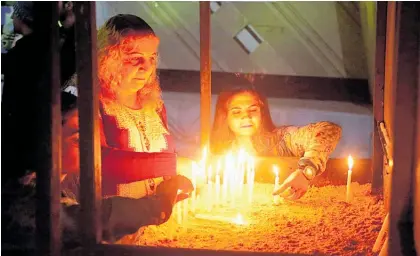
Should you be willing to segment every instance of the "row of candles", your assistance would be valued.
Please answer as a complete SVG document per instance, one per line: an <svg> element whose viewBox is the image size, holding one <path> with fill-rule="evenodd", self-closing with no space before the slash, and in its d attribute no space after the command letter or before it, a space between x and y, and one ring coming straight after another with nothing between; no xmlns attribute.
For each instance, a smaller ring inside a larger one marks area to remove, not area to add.
<svg viewBox="0 0 420 256"><path fill-rule="evenodd" d="M196 193L197 181L204 177L207 188L205 202L208 213L215 207L226 205L232 209L236 209L236 203L251 205L253 200L254 185L255 179L255 158L251 156L241 149L236 154L231 152L222 157L217 160L216 168L208 164L207 157L207 149L205 148L202 153L202 159L198 162L192 162L192 182L195 189L192 193L190 198L177 204L177 213L178 223L182 223L187 216L189 211L195 213L197 202L197 195ZM279 170L278 166L274 165L273 170L275 174L274 190L278 189L280 185L279 180ZM280 202L280 196L274 196L274 203L277 204ZM239 212L234 221L236 223L243 217Z"/></svg>
<svg viewBox="0 0 420 256"><path fill-rule="evenodd" d="M205 147L202 153L202 159L198 162L192 162L192 183L195 188L189 200L177 204L178 222L182 222L188 212L195 212L197 203L197 198L196 189L198 180L204 177L207 188L205 200L207 211L211 211L215 207L225 205L229 205L233 210L240 199L243 204L243 194L246 190L246 200L249 205L252 204L254 187L255 173L255 159L251 156L241 149L235 154L231 152L218 159L215 168L210 164L208 164L208 151Z"/></svg>
<svg viewBox="0 0 420 256"><path fill-rule="evenodd" d="M192 162L192 181L194 189L190 198L177 204L177 209L178 223L182 223L190 211L195 212L197 202L197 193L196 195L197 182L200 177L205 177L207 184L207 194L206 203L207 211L211 211L213 207L228 204L234 209L238 199L244 198L243 193L246 189L246 196L248 204L252 205L255 175L255 159L243 150L239 150L236 156L231 152L226 155L222 158L218 160L214 173L212 165L207 166L207 151L205 147L203 151L202 159L198 162ZM354 163L353 158L349 155L348 160L347 182L346 191L346 201L350 202L352 197L351 184L352 169ZM279 174L280 171L277 165L273 165L273 171L275 175L274 186L274 190L278 189L280 185ZM277 194L273 199L275 206L281 202L281 197Z"/></svg>

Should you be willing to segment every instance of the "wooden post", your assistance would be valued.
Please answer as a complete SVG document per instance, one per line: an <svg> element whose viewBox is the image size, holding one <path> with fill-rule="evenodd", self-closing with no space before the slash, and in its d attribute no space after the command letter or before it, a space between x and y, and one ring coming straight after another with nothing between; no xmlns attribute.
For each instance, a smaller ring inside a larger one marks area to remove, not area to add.
<svg viewBox="0 0 420 256"><path fill-rule="evenodd" d="M416 138L416 142L415 146L416 150L415 177L413 180L414 184L414 208L413 212L414 218L413 220L414 224L414 235L415 247L418 253L420 252L420 117L419 119L420 111L420 73L418 70L417 77L418 86L417 91L417 119ZM420 63L420 50L418 58Z"/></svg>
<svg viewBox="0 0 420 256"><path fill-rule="evenodd" d="M101 188L101 151L99 125L99 93L97 77L97 48L96 17L95 2L75 2L76 24L76 52L78 83L78 93L79 97L78 101L80 136L80 150L81 216L80 228L83 242L86 247L99 243L102 239L101 214L101 201L102 197Z"/></svg>
<svg viewBox="0 0 420 256"><path fill-rule="evenodd" d="M199 4L200 12L200 75L201 93L200 98L201 134L201 144L202 148L208 145L209 141L211 122L211 77L212 64L211 61L211 32L210 25L211 27L210 18L211 13L210 8L210 2L205 2L201 1Z"/></svg>
<svg viewBox="0 0 420 256"><path fill-rule="evenodd" d="M410 214L413 208L412 203L414 190L412 186L413 183L415 158L415 142L416 126L418 117L417 108L418 81L420 40L420 11L417 3L405 2L389 2L389 5L395 5L395 59L396 69L394 81L396 82L395 93L392 97L391 107L390 111L393 122L392 126L393 154L394 165L391 177L391 186L390 223L389 244L388 255L416 255L411 249L414 243L413 234L413 225Z"/></svg>
<svg viewBox="0 0 420 256"><path fill-rule="evenodd" d="M36 191L37 199L36 222L36 231L37 251L39 255L60 255L61 247L60 208L60 182L61 160L61 131L62 121L61 117L60 86L59 36L58 25L58 6L57 2L34 2L34 25L39 48L35 49L45 55L47 59L40 59L39 65L44 65L42 77L41 81L35 81L34 86L38 86L37 94L32 97L37 97L39 104L38 113L41 117L38 124L31 124L37 126L39 134L42 138L38 141L43 141L40 154Z"/></svg>
<svg viewBox="0 0 420 256"><path fill-rule="evenodd" d="M397 45L396 36L396 2L389 2L387 5L387 14L386 37L386 51L385 60L384 105L384 122L386 129L388 135L390 136L391 142L393 142L393 124L392 105L394 104L393 99L395 94L396 82L395 84L396 70L396 43ZM391 178L393 167L389 166L383 169L384 197L384 202L386 211L389 211L390 197L390 188ZM388 157L393 159L393 147L394 146L390 145L390 152L388 152Z"/></svg>
<svg viewBox="0 0 420 256"><path fill-rule="evenodd" d="M371 190L372 194L378 194L383 186L383 174L384 154L380 136L379 125L384 119L384 90L385 56L386 32L386 22L387 2L376 2L376 36L375 59L375 74L374 79L373 102L374 121L373 140L372 174L372 181Z"/></svg>

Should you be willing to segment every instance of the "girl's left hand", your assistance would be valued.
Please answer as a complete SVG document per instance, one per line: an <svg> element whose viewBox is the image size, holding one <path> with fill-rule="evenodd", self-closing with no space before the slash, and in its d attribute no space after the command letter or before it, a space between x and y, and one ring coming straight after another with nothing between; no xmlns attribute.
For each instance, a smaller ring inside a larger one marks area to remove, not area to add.
<svg viewBox="0 0 420 256"><path fill-rule="evenodd" d="M280 186L277 190L273 192L273 195L279 195L286 199L291 200L296 200L302 197L307 191L309 186L309 182L303 174L301 170L297 170L288 176L288 177ZM284 193L289 187L291 192L292 193Z"/></svg>

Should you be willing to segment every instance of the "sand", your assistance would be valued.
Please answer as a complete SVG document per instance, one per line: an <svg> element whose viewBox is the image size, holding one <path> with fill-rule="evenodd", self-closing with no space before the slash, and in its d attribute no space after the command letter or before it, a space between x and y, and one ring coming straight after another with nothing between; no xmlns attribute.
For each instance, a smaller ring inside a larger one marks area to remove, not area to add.
<svg viewBox="0 0 420 256"><path fill-rule="evenodd" d="M192 210L188 214L188 218L181 224L177 224L177 212L176 208L168 222L159 226L150 226L128 239L124 239L119 243L132 245L223 250L294 253L313 255L374 255L371 251L382 224L385 214L382 198L370 196L370 184L359 185L358 183L351 183L354 196L350 204L345 202L346 186L336 186L311 187L304 197L297 201L286 201L279 205L274 205L271 193L274 185L268 184L256 184L254 191L254 201L251 207L247 204L245 192L242 202L237 202L236 207L217 207L208 212L204 204L208 201L205 195L199 200L202 204L197 206L196 214L205 214L215 216L234 217L241 212L246 222L245 226L219 221L196 219Z"/></svg>

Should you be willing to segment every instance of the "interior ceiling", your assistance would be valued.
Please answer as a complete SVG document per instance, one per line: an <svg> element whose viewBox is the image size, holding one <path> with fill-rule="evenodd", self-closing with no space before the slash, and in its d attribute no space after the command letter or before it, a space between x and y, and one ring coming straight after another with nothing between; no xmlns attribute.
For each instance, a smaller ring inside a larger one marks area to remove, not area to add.
<svg viewBox="0 0 420 256"><path fill-rule="evenodd" d="M212 67L213 71L249 73L258 73L282 75L350 78L368 78L367 64L362 32L358 3L350 2L217 2L221 5L212 15L211 19L212 57ZM150 2L97 2L97 27L101 26L110 16L123 13L134 14L143 18L150 24L161 39L160 52L160 69L194 70L200 70L199 15L199 2ZM263 41L249 54L234 37L247 25L251 25Z"/></svg>

